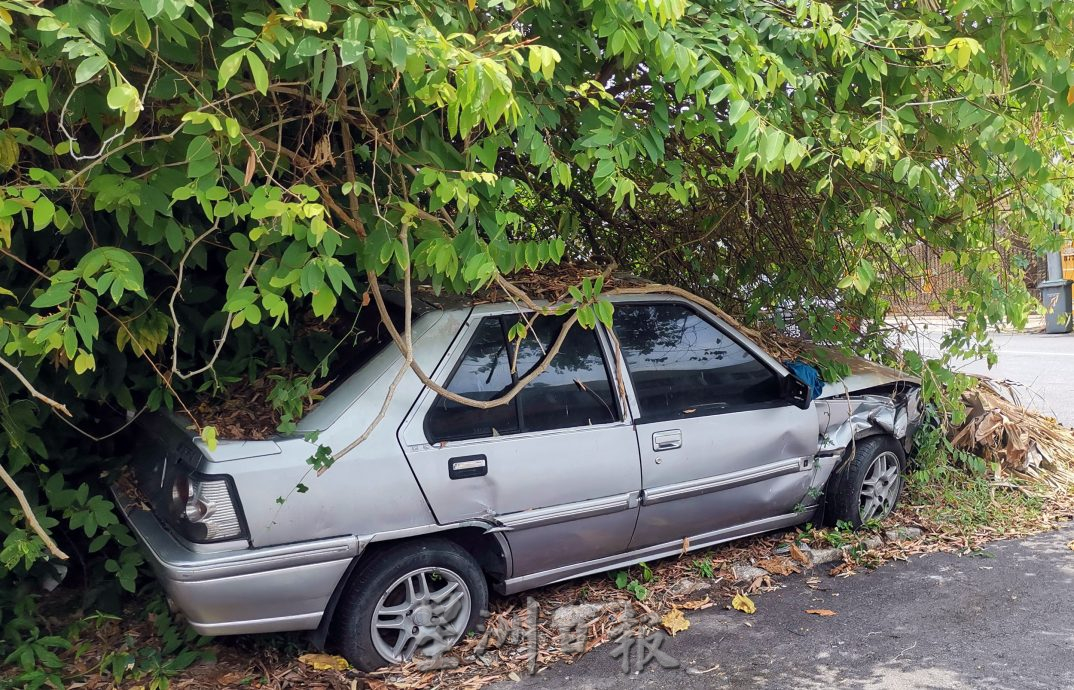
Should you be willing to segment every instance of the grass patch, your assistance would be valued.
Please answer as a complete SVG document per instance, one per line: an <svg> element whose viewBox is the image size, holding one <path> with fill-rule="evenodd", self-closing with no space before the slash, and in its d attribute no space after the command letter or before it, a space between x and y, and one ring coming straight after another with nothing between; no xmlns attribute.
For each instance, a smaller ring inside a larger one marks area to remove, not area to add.
<svg viewBox="0 0 1074 690"><path fill-rule="evenodd" d="M931 467L927 473L915 472L908 479L903 500L909 505L923 511L937 527L962 531L972 531L985 526L1001 531L1021 526L1042 516L1046 499L1015 483L997 483L982 475L972 473L963 467L941 464Z"/></svg>
<svg viewBox="0 0 1074 690"><path fill-rule="evenodd" d="M1054 529L1066 520L1074 503L1074 492L1069 488L1057 488L1052 484L1022 478L979 456L953 446L941 429L933 427L920 430L915 440L915 452L910 464L899 512L913 514L915 522L933 532L967 536L971 535L988 539L1022 536Z"/></svg>

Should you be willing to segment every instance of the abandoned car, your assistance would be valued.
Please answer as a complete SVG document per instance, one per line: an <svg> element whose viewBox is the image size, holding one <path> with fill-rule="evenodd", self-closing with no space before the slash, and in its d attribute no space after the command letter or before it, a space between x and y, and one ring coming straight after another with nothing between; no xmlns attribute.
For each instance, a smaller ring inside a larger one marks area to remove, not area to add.
<svg viewBox="0 0 1074 690"><path fill-rule="evenodd" d="M116 493L172 603L198 632L207 635L312 630L362 670L446 651L479 621L491 589L506 594L667 556L826 517L858 524L890 513L899 495L905 458L922 413L917 382L893 370L865 363L814 398L809 386L740 332L695 301L668 294L615 296L612 329L571 327L551 365L507 404L483 410L454 402L426 387L412 370L403 375L372 434L320 476L310 466L320 447L343 449L378 415L403 360L373 307L359 314L371 336L360 365L304 417L294 433L257 441L222 441L212 450L180 422L160 415L146 428L134 472L135 495L117 488ZM516 304L435 303L415 299L412 333L415 361L448 391L486 401L498 397L540 362L567 317L540 316L519 343L508 334L522 316Z"/></svg>

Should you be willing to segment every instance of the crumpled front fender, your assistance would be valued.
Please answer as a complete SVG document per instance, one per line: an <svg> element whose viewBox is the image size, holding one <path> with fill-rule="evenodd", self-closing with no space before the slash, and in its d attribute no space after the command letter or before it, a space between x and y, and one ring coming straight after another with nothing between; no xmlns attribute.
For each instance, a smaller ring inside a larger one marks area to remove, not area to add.
<svg viewBox="0 0 1074 690"><path fill-rule="evenodd" d="M914 386L890 395L872 393L825 399L816 401L822 422L820 454L829 454L842 451L856 440L878 433L887 433L903 443L904 449L909 450L912 438L921 422L920 405L920 389Z"/></svg>

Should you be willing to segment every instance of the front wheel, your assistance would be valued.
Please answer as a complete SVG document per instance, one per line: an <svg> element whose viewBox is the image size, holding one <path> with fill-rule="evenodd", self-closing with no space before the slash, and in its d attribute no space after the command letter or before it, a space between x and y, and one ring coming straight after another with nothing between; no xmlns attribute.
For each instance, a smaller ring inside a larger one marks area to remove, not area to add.
<svg viewBox="0 0 1074 690"><path fill-rule="evenodd" d="M465 550L450 541L439 539L428 539L415 542L403 543L374 556L359 572L340 601L334 621L341 653L358 669L369 671L385 665L405 662L417 656L434 657L451 649L466 632L474 627L488 603L487 583L479 566Z"/></svg>
<svg viewBox="0 0 1074 690"><path fill-rule="evenodd" d="M847 521L857 528L867 521L881 519L893 511L901 492L903 482L902 475L905 463L903 447L893 438L884 434L867 438L857 443L854 456L835 479L827 504L828 514L833 521Z"/></svg>

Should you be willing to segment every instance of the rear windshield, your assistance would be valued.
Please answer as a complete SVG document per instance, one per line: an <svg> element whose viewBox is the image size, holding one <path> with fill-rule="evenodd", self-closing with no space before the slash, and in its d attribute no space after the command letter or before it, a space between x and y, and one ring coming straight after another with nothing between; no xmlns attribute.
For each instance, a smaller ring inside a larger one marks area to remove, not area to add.
<svg viewBox="0 0 1074 690"><path fill-rule="evenodd" d="M295 417L301 420L325 404L332 405L324 398L340 387L393 342L375 305L370 304L326 322L311 318L295 325L290 347L278 350L274 359L266 356L259 367L244 375L236 375L224 391L206 390L189 410L200 426L214 426L219 438L252 440L263 439L294 430ZM398 329L402 327L403 309L389 302L386 309ZM295 415L292 405L295 400L302 400L301 415ZM270 340L262 346L262 354L271 353L273 344ZM298 432L308 427L299 420Z"/></svg>
<svg viewBox="0 0 1074 690"><path fill-rule="evenodd" d="M354 318L351 326L338 341L338 345L316 373L319 378L328 380L328 385L322 390L325 395L337 388L392 342L391 335L383 322L376 306L371 304L360 310ZM398 332L402 331L404 318L403 309L391 303L386 303L388 314Z"/></svg>

